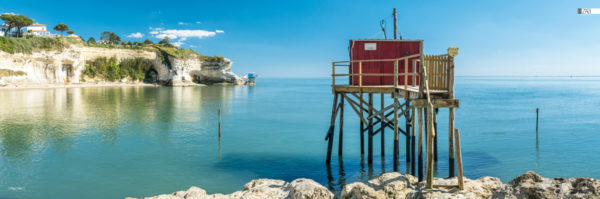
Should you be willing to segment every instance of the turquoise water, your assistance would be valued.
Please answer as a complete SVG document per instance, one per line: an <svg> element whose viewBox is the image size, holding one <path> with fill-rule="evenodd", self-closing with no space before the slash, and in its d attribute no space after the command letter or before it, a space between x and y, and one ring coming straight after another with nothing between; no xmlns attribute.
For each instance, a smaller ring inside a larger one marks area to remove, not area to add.
<svg viewBox="0 0 600 199"><path fill-rule="evenodd" d="M275 178L289 181L301 177L311 178L335 190L339 190L341 184L367 179L384 171L392 171L392 133L387 131L385 162L379 155L379 136L375 141L375 162L373 167L361 166L358 129L359 123L351 108L346 106L343 169L334 154L330 173L324 163L326 150L325 134L328 128L332 99L329 79L260 79L256 87L228 86L156 88L134 87L0 90L0 198L115 198L149 196L186 189L191 186L199 186L211 193L228 193L241 189L244 184L254 178ZM456 92L462 103L456 113L456 127L461 130L464 170L466 177L474 178L486 175L497 176L506 182L529 169L546 176L559 177L586 176L600 178L600 153L598 129L600 129L600 78L559 78L529 77L510 78L458 77L456 81ZM439 115L439 161L436 165L438 176L447 176L447 110L441 109ZM219 144L217 132L217 110L222 109L222 137ZM537 145L535 131L535 108L540 107L540 127ZM401 140L401 171L405 171L404 142Z"/></svg>

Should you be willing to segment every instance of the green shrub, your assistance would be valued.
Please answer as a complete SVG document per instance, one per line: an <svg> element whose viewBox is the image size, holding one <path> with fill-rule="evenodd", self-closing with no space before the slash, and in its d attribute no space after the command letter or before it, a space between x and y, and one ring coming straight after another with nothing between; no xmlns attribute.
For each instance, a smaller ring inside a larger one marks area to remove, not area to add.
<svg viewBox="0 0 600 199"><path fill-rule="evenodd" d="M94 78L96 77L102 79L110 81L117 81L123 78L129 78L133 80L143 80L146 74L152 67L152 63L150 60L141 58L131 58L122 60L118 64L116 57L109 58L103 57L99 57L94 60L88 62L84 71L84 75Z"/></svg>
<svg viewBox="0 0 600 199"><path fill-rule="evenodd" d="M8 69L0 69L0 77L15 76L23 76L27 75L27 73L23 71L15 71Z"/></svg>
<svg viewBox="0 0 600 199"><path fill-rule="evenodd" d="M10 53L30 53L34 51L32 50L39 49L46 49L61 50L65 48L66 46L75 42L72 39L56 38L40 37L22 38L4 37L0 37L0 50Z"/></svg>

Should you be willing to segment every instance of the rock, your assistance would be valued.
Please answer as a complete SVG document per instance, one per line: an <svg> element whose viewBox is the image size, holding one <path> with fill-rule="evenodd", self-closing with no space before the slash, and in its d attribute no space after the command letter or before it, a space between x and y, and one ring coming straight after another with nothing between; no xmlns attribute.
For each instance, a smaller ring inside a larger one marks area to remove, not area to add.
<svg viewBox="0 0 600 199"><path fill-rule="evenodd" d="M240 85L245 84L244 80L240 77L234 74L231 70L231 66L233 63L229 59L225 59L225 61L221 62L206 62L202 63L201 70L195 71L190 72L194 79L195 80L201 83L211 84L220 83L226 83Z"/></svg>
<svg viewBox="0 0 600 199"><path fill-rule="evenodd" d="M382 199L386 198L385 193L384 195L383 191L378 191L371 187L361 182L355 182L357 183L352 183L345 186L344 187L341 192L340 197L340 198L345 199Z"/></svg>
<svg viewBox="0 0 600 199"><path fill-rule="evenodd" d="M29 53L8 53L0 50L0 65L2 69L8 69L14 71L24 72L25 75L15 76L0 77L0 85L37 84L91 83L101 81L100 79L82 76L85 69L86 62L93 60L99 57L105 57L109 58L114 57L118 60L130 58L143 58L151 61L152 67L147 75L148 83L158 83L164 85L192 85L196 79L200 83L211 84L215 83L244 84L242 78L238 76L231 71L232 62L227 59L221 62L208 62L202 61L200 55L193 54L188 57L179 59L174 57L168 57L169 62L163 61L164 57L154 49L131 49L113 48L91 47L80 44L73 44L61 50L43 50L39 49ZM124 83L134 83L128 78L124 78L116 81Z"/></svg>
<svg viewBox="0 0 600 199"><path fill-rule="evenodd" d="M373 179L368 181L370 185L376 189L384 193L387 198L396 198L401 199L406 198L407 195L413 192L416 186L418 179L413 176L409 175L402 174L397 172L391 172L389 173L384 173Z"/></svg>
<svg viewBox="0 0 600 199"><path fill-rule="evenodd" d="M544 178L533 172L528 172L512 180L507 184L503 184L497 177L483 177L473 180L464 177L464 190L460 190L456 187L427 189L424 182L420 182L413 176L395 172L381 174L365 183L356 182L344 186L339 196L343 199L376 199L393 198L397 199L430 198L445 198L468 199L476 198L507 199L534 198L565 198L569 199L600 198L600 181L592 178ZM200 198L223 199L283 198L296 199L327 198L334 198L334 194L318 183L310 179L300 178L289 183L280 180L262 179L254 180L246 184L242 190L229 194L215 194L207 195L205 191L197 187L192 187L186 191L180 191L169 194L158 195L150 198L157 199L181 199ZM434 178L434 185L457 185L457 177L447 179L441 178Z"/></svg>
<svg viewBox="0 0 600 199"><path fill-rule="evenodd" d="M288 198L293 199L310 199L315 198L330 199L334 198L334 194L330 192L327 188L316 182L310 179L302 178L293 181L286 186L289 191Z"/></svg>

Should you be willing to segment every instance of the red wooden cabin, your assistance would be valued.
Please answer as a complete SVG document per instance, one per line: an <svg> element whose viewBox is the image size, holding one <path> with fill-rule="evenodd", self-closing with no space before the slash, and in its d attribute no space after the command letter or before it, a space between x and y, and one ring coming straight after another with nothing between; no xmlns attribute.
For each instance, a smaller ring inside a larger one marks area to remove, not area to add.
<svg viewBox="0 0 600 199"><path fill-rule="evenodd" d="M395 62L391 59L396 59L422 53L423 40L350 40L350 51L351 67L350 74L359 74L359 61L364 60L380 60L384 59L389 61L379 61L361 62L362 66L362 74L369 73L389 74L389 76L362 76L362 85L394 85L394 68ZM398 72L401 73L408 71L408 73L419 72L419 63L415 60L420 60L420 55L409 59L407 70L404 61L398 62ZM413 76L408 76L406 80L404 75L399 75L398 82L399 85L405 85L405 80L408 85L418 85L418 77L415 78L417 82L413 82ZM359 85L359 76L353 76L350 79L350 85Z"/></svg>

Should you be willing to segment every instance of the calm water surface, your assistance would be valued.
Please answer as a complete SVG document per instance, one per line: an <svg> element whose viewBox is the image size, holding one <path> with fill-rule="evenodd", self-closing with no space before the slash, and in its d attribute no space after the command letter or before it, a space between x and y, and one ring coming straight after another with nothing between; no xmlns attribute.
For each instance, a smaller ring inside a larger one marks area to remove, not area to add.
<svg viewBox="0 0 600 199"><path fill-rule="evenodd" d="M359 181L392 169L391 163L392 132L387 130L386 155L381 162L378 138L375 145L375 163L372 168L361 165L357 116L346 106L343 164L338 163L336 154L329 172L324 163L326 150L325 133L328 128L332 99L329 79L260 79L256 87L226 86L156 88L131 87L115 88L77 88L6 90L0 91L0 198L115 198L149 196L186 189L192 185L202 187L210 193L228 193L241 189L244 184L254 178L275 178L289 181L301 177L311 178L332 189L339 190L341 184ZM506 182L529 169L546 176L559 177L586 176L600 178L600 134L600 78L491 78L457 77L456 92L462 103L456 113L456 126L461 130L465 176L472 178L488 175L497 176ZM436 165L438 176L447 176L447 109L439 112L439 161ZM535 107L540 107L540 129L537 145L535 131ZM222 137L219 143L217 134L217 110L222 109ZM406 171L404 159L404 144L401 140L401 171Z"/></svg>

